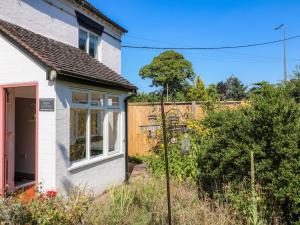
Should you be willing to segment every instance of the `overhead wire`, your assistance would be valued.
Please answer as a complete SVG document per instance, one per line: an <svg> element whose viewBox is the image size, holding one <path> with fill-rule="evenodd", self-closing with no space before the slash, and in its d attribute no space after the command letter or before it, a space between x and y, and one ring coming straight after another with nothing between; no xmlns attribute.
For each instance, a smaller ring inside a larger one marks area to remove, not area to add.
<svg viewBox="0 0 300 225"><path fill-rule="evenodd" d="M211 47L169 47L149 46L145 46L139 45L141 46L135 45L122 45L122 48L140 49L159 50L215 50L230 49L245 48L261 46L265 45L269 45L281 42L285 41L284 40L284 39L281 39L272 41L256 43L250 44L246 44L229 46ZM292 36L285 39L285 40L287 41L292 40L298 38L300 38L300 34L298 35Z"/></svg>

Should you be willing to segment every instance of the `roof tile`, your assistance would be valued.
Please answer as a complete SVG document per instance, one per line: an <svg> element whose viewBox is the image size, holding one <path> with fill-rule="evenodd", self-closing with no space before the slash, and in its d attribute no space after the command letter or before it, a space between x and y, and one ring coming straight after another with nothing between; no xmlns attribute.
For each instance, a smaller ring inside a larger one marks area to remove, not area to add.
<svg viewBox="0 0 300 225"><path fill-rule="evenodd" d="M93 58L83 51L79 49L61 42L53 40L13 24L7 22L3 20L0 20L0 33L1 33L11 40L37 60L38 60L45 65L56 70L59 75L66 75L71 74L77 78L82 79L88 79L93 81L120 87L132 90L136 88L136 87L117 73L97 60Z"/></svg>

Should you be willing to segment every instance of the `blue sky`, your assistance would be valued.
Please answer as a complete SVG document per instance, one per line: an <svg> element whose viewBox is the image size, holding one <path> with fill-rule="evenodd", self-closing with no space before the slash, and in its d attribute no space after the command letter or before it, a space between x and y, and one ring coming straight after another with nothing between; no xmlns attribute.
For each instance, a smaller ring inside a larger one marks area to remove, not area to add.
<svg viewBox="0 0 300 225"><path fill-rule="evenodd" d="M261 0L187 0L183 1L175 0L91 0L91 2L112 19L130 31L122 39L123 44L182 47L203 47L245 44L275 40L283 38L283 31L274 31L274 27L282 23L286 24L287 37L300 34L300 21L299 17L300 5L300 0ZM200 75L206 85L224 80L232 74L236 75L247 85L263 80L275 83L283 78L283 43L266 46L244 49L209 51L180 51L191 62L196 73ZM138 74L141 67L151 62L152 58L162 52L157 50L146 50L122 49L122 73L126 78L139 87L139 90L147 92L152 90L149 86L151 82L140 78ZM300 64L300 38L287 42L287 71L290 75L297 64Z"/></svg>

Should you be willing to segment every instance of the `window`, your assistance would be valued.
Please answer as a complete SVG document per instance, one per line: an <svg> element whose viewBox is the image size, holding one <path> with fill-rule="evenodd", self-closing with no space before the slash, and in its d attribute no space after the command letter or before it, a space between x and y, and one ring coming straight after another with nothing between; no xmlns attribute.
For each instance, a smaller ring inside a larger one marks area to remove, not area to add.
<svg viewBox="0 0 300 225"><path fill-rule="evenodd" d="M119 125L118 127L119 119L119 112L109 112L108 114L108 118L109 140L109 152L115 151L118 150L119 131Z"/></svg>
<svg viewBox="0 0 300 225"><path fill-rule="evenodd" d="M120 142L122 138L121 125L121 120L120 97L115 95L110 95L100 92L92 91L72 90L71 94L70 113L70 163L72 164L81 161L84 163L95 158L102 158L115 153L121 152L121 148L122 146Z"/></svg>
<svg viewBox="0 0 300 225"><path fill-rule="evenodd" d="M91 130L90 133L90 153L91 157L93 157L104 154L103 153L103 129L104 111L102 110L91 110L90 117Z"/></svg>
<svg viewBox="0 0 300 225"><path fill-rule="evenodd" d="M104 106L104 94L102 93L98 93L94 92L92 93L91 94L91 106Z"/></svg>
<svg viewBox="0 0 300 225"><path fill-rule="evenodd" d="M98 41L98 37L96 35L90 34L89 35L89 55L93 57L94 58L96 58L97 54Z"/></svg>
<svg viewBox="0 0 300 225"><path fill-rule="evenodd" d="M108 99L108 106L119 106L119 96L109 96Z"/></svg>
<svg viewBox="0 0 300 225"><path fill-rule="evenodd" d="M73 92L72 97L72 103L79 104L87 104L88 102L88 93L84 92Z"/></svg>
<svg viewBox="0 0 300 225"><path fill-rule="evenodd" d="M79 29L79 45L78 43L79 48L87 53L94 58L98 57L97 56L98 40L98 36L89 32L85 31L81 29Z"/></svg>
<svg viewBox="0 0 300 225"><path fill-rule="evenodd" d="M70 114L70 161L73 162L81 160L86 158L86 128L87 114L87 110L83 109L71 109Z"/></svg>
<svg viewBox="0 0 300 225"><path fill-rule="evenodd" d="M84 51L86 52L87 51L87 47L88 33L82 30L79 30L79 48Z"/></svg>

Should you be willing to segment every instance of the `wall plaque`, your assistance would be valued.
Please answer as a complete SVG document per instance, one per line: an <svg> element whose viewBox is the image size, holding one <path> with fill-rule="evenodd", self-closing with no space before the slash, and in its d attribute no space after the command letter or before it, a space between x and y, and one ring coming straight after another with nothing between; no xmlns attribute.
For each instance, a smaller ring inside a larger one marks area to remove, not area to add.
<svg viewBox="0 0 300 225"><path fill-rule="evenodd" d="M54 98L42 98L40 99L39 100L39 111L44 111L53 112L54 110Z"/></svg>

